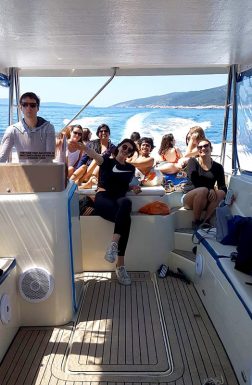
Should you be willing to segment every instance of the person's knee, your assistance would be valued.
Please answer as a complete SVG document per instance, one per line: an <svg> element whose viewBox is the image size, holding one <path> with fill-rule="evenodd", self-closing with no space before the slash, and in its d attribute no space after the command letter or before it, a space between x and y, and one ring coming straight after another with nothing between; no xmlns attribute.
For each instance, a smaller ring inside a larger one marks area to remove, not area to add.
<svg viewBox="0 0 252 385"><path fill-rule="evenodd" d="M132 207L132 203L130 199L125 197L124 197L122 201L122 204L124 208L130 211L131 211Z"/></svg>
<svg viewBox="0 0 252 385"><path fill-rule="evenodd" d="M120 211L124 211L126 214L126 212L130 213L132 208L132 203L130 199L126 197L122 197L124 198L119 199L118 204L120 208Z"/></svg>
<svg viewBox="0 0 252 385"><path fill-rule="evenodd" d="M196 199L200 198L207 199L208 194L209 192L208 188L204 187L199 187L201 188L198 188L196 195Z"/></svg>
<svg viewBox="0 0 252 385"><path fill-rule="evenodd" d="M217 201L219 202L225 199L225 195L226 195L224 191L222 190L217 190L216 193Z"/></svg>

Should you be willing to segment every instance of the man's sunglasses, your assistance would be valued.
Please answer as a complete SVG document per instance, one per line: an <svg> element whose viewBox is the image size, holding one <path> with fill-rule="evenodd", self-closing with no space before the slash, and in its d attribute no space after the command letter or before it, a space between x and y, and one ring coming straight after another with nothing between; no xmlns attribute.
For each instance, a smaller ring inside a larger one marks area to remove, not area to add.
<svg viewBox="0 0 252 385"><path fill-rule="evenodd" d="M22 104L21 102L21 106L25 108L27 108L29 106L32 108L36 108L37 107L37 103L30 102L32 103L27 102L23 102Z"/></svg>
<svg viewBox="0 0 252 385"><path fill-rule="evenodd" d="M199 151L203 149L204 148L205 149L209 148L209 143L202 145L198 145L197 148Z"/></svg>
<svg viewBox="0 0 252 385"><path fill-rule="evenodd" d="M99 133L108 133L109 131L105 129L103 130L99 130Z"/></svg>
<svg viewBox="0 0 252 385"><path fill-rule="evenodd" d="M129 156L133 155L134 152L133 148L125 144L123 144L122 147L123 151L126 151L126 149Z"/></svg>
<svg viewBox="0 0 252 385"><path fill-rule="evenodd" d="M81 134L83 133L79 132L72 131L72 133L81 137L83 135Z"/></svg>

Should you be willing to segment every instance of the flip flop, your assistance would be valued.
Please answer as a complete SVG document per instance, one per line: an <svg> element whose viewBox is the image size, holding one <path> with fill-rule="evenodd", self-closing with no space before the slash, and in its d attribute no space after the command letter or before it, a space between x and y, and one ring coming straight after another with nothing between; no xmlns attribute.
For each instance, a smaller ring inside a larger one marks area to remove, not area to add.
<svg viewBox="0 0 252 385"><path fill-rule="evenodd" d="M163 264L159 267L159 268L157 272L160 279L161 278L165 278L169 269L167 265Z"/></svg>

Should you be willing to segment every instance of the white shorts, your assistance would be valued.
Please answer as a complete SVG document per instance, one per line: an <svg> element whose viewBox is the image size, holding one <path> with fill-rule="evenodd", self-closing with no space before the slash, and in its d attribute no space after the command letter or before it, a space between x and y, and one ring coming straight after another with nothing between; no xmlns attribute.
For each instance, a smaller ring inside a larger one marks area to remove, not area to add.
<svg viewBox="0 0 252 385"><path fill-rule="evenodd" d="M184 204L184 199L186 195L187 194L183 194L181 198L181 202L182 206L186 209L192 209L190 207Z"/></svg>

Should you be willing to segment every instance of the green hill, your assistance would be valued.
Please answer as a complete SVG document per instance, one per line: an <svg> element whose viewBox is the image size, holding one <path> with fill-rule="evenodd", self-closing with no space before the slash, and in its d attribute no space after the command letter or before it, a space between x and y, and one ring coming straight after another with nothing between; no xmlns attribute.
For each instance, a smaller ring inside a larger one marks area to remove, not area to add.
<svg viewBox="0 0 252 385"><path fill-rule="evenodd" d="M138 99L131 100L119 103L112 106L113 107L146 107L144 108L153 107L151 108L158 107L162 108L177 107L200 107L198 106L206 107L215 106L222 107L225 105L226 91L226 86L221 86L213 88L199 91L179 92L175 92L167 94Z"/></svg>

